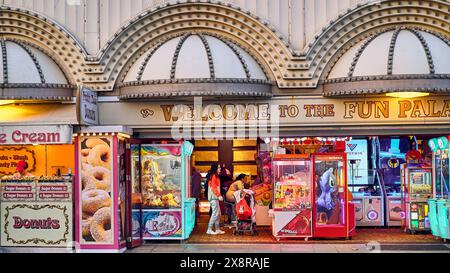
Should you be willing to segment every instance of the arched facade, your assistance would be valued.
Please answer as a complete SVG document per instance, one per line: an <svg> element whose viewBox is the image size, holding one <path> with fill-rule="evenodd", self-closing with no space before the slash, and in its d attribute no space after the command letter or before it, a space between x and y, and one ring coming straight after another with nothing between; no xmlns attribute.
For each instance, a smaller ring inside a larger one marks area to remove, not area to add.
<svg viewBox="0 0 450 273"><path fill-rule="evenodd" d="M269 79L277 86L280 94L319 94L316 89L340 56L356 43L376 33L400 24L420 27L436 33L447 39L450 35L447 27L449 2L445 1L401 1L385 1L358 5L354 8L346 10L336 18L329 21L302 50L295 50L285 37L273 25L239 6L233 4L212 1L167 3L143 12L122 26L105 44L97 54L88 54L78 39L58 23L33 11L6 6L2 6L0 16L3 24L0 32L6 37L18 37L39 47L54 59L67 73L72 84L85 84L98 91L111 91L121 82L120 76L130 68L131 64L142 54L169 37L191 30L208 32L225 38L243 48L257 60L268 74Z"/></svg>
<svg viewBox="0 0 450 273"><path fill-rule="evenodd" d="M300 153L312 153L333 150L345 151L346 141L352 137L368 139L372 136L450 135L450 2L445 0L355 0L341 1L295 0L285 1L255 0L105 1L80 0L78 7L68 7L67 1L57 1L44 16L35 10L44 10L43 0L15 1L33 3L33 10L2 4L0 11L0 146L18 146L61 145L49 156L57 159L38 176L46 181L48 172L54 172L60 155L70 159L67 178L75 179L73 196L67 192L65 216L65 239L51 240L47 244L75 241L80 248L120 252L136 240L130 230L142 232L141 220L133 221L133 200L151 205L168 207L175 203L183 203L176 212L182 231L176 231L175 239L187 239L194 226L179 217L193 217L194 203L181 196L189 189L188 183L176 190L176 196L158 186L144 194L132 191L131 187L142 182L141 154L175 155L184 157L179 162L171 159L166 169L183 170L180 184L189 181L188 164L182 163L194 151L189 141L210 142L197 145L204 154L200 166L205 168L224 159L228 166L241 166L236 170L257 173L255 155L257 151L274 148L279 142L292 144L295 155L297 143L309 141ZM129 15L113 35L106 19L114 21L122 6ZM140 149L154 143L177 146L172 151ZM425 97L392 98L387 96L413 91L422 92ZM339 237L349 237L350 221L344 220ZM145 164L157 174L156 160L150 159ZM102 197L98 206L83 201ZM143 3L161 3L153 8L141 8ZM345 155L337 166L346 169ZM348 195L344 182L338 193ZM29 239L28 244L47 241ZM146 172L146 180L154 179ZM132 5L139 8L130 13ZM268 16L274 8L275 17Z"/></svg>

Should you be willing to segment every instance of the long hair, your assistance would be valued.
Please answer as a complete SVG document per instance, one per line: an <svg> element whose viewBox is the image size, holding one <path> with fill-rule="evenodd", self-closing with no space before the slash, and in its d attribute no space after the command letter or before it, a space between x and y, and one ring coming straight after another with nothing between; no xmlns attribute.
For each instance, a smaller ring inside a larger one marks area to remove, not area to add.
<svg viewBox="0 0 450 273"><path fill-rule="evenodd" d="M208 182L211 178L213 174L217 174L218 166L218 165L219 164L215 163L213 165L212 163L210 170L208 172L206 178Z"/></svg>

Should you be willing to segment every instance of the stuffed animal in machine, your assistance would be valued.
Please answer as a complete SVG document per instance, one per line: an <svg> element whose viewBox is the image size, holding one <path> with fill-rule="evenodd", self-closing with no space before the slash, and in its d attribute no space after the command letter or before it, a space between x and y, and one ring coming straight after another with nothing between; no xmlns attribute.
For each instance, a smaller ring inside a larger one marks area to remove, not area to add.
<svg viewBox="0 0 450 273"><path fill-rule="evenodd" d="M319 184L321 190L321 194L319 198L316 200L316 204L318 207L319 211L322 211L327 213L328 219L330 218L333 212L333 208L335 207L335 202L333 199L332 194L334 193L335 189L335 183L336 179L334 175L333 174L333 168L330 168L320 177Z"/></svg>

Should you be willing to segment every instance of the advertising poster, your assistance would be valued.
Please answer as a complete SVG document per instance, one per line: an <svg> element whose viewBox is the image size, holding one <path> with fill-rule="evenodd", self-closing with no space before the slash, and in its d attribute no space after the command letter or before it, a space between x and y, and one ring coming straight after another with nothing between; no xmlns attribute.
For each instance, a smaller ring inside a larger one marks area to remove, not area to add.
<svg viewBox="0 0 450 273"><path fill-rule="evenodd" d="M80 216L83 218L79 222L81 226L80 228L81 236L80 243L85 244L102 244L100 245L114 244L113 227L114 220L112 184L113 184L113 160L112 137L82 137L80 140L79 150L81 172L79 185L80 189L80 203L81 211Z"/></svg>
<svg viewBox="0 0 450 273"><path fill-rule="evenodd" d="M292 236L303 236L308 237L312 235L312 225L311 223L312 213L311 209L306 209L299 212L278 212L278 218L274 228L277 236L281 237Z"/></svg>
<svg viewBox="0 0 450 273"><path fill-rule="evenodd" d="M72 203L26 203L4 202L1 206L2 215L1 224L1 245L7 247L65 247L72 242Z"/></svg>
<svg viewBox="0 0 450 273"><path fill-rule="evenodd" d="M16 168L19 161L25 161L28 165L28 172L34 172L36 167L36 159L34 151L23 147L0 147L0 176L7 175L12 175L16 173Z"/></svg>
<svg viewBox="0 0 450 273"><path fill-rule="evenodd" d="M173 238L178 238L182 237L182 218L181 211L147 211L143 210L143 228L144 226L143 235L144 239Z"/></svg>
<svg viewBox="0 0 450 273"><path fill-rule="evenodd" d="M368 184L368 145L367 140L351 140L346 143L347 162L348 166L347 165L348 173L348 183L355 185L361 185Z"/></svg>

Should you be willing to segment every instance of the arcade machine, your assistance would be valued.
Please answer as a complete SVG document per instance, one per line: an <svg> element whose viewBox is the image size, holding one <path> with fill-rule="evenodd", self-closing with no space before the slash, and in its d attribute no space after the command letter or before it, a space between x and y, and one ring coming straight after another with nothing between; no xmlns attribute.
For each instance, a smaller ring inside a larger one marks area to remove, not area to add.
<svg viewBox="0 0 450 273"><path fill-rule="evenodd" d="M377 175L382 183L386 204L386 225L390 227L400 227L405 213L402 208L402 200L401 185L400 168L406 161L405 156L409 149L409 141L407 137L395 138L374 138L376 153L378 155L377 166Z"/></svg>
<svg viewBox="0 0 450 273"><path fill-rule="evenodd" d="M433 195L432 168L419 163L421 155L417 150L409 151L406 157L407 161L406 163L401 165L402 197L402 207L405 212L405 217L402 223L402 228L407 232L413 234L419 231L430 231L429 212L429 208L428 201Z"/></svg>
<svg viewBox="0 0 450 273"><path fill-rule="evenodd" d="M313 230L314 237L327 238L348 238L352 236L352 230L354 230L354 213L350 211L349 206L348 198L347 175L347 155L343 152L334 153L314 154L313 159L314 189L314 202L313 217L314 221Z"/></svg>
<svg viewBox="0 0 450 273"><path fill-rule="evenodd" d="M450 144L447 137L442 137L429 140L429 146L433 153L432 159L433 177L433 189L435 189L433 193L433 198L428 200L430 225L432 233L435 237L440 237L445 240L450 239L450 235L448 210L450 206L449 195L450 182L449 163L449 152Z"/></svg>
<svg viewBox="0 0 450 273"><path fill-rule="evenodd" d="M313 236L312 229L312 212L313 202L312 198L313 192L312 185L312 169L310 155L295 155L275 155L273 161L274 194L273 209L273 235L278 240L281 238L305 238L305 240Z"/></svg>
<svg viewBox="0 0 450 273"><path fill-rule="evenodd" d="M142 194L142 201L141 210L134 210L135 225L141 222L142 235L144 240L183 240L189 237L195 225L195 199L189 197L190 187L190 159L193 149L193 145L188 141L177 144L145 144L134 146L132 175L133 185L140 185Z"/></svg>
<svg viewBox="0 0 450 273"><path fill-rule="evenodd" d="M273 225L274 236L278 239L289 237L307 239L311 237L318 238L348 238L354 235L355 229L354 205L348 202L347 171L347 160L345 152L345 139L325 138L303 138L301 139L284 139L280 141L282 149L274 148L275 153L273 163L274 200Z"/></svg>
<svg viewBox="0 0 450 273"><path fill-rule="evenodd" d="M384 196L380 182L376 169L374 148L373 148L375 141L369 140L372 145L372 159L370 162L374 169L369 172L369 165L368 156L369 148L367 139L353 139L346 143L348 178L348 186L352 193L353 197L352 203L355 205L355 217L357 226L384 226Z"/></svg>

